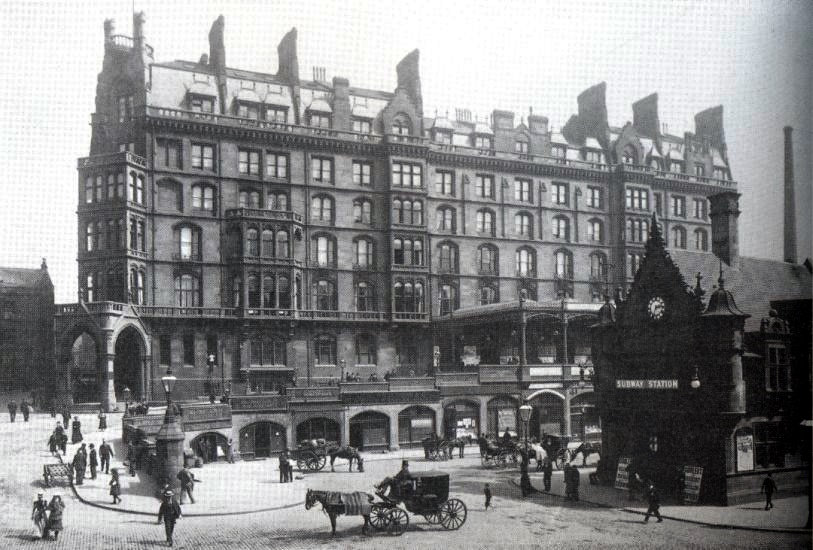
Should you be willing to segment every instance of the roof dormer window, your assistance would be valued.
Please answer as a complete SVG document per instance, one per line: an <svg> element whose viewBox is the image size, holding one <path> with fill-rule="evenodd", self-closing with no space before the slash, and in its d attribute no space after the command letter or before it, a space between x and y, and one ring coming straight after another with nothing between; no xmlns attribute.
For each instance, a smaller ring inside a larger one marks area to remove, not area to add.
<svg viewBox="0 0 813 550"><path fill-rule="evenodd" d="M474 144L475 148L482 149L492 149L493 144L492 137L485 135L478 135L480 134L474 136Z"/></svg>
<svg viewBox="0 0 813 550"><path fill-rule="evenodd" d="M524 140L517 140L514 145L515 153L522 154L528 154L529 148L528 141Z"/></svg>
<svg viewBox="0 0 813 550"><path fill-rule="evenodd" d="M242 101L237 101L237 113L238 117L251 119L258 120L260 113L260 107L258 103Z"/></svg>
<svg viewBox="0 0 813 550"><path fill-rule="evenodd" d="M557 158L565 158L566 154L566 146L560 145L551 145L551 156Z"/></svg>
<svg viewBox="0 0 813 550"><path fill-rule="evenodd" d="M434 141L441 144L452 144L452 132L447 131L439 129L434 129Z"/></svg>
<svg viewBox="0 0 813 550"><path fill-rule="evenodd" d="M204 113L214 113L214 97L210 96L195 94L189 94L189 110Z"/></svg>
<svg viewBox="0 0 813 550"><path fill-rule="evenodd" d="M602 155L601 151L596 150L592 149L585 149L583 152L585 162L598 163L603 163Z"/></svg>

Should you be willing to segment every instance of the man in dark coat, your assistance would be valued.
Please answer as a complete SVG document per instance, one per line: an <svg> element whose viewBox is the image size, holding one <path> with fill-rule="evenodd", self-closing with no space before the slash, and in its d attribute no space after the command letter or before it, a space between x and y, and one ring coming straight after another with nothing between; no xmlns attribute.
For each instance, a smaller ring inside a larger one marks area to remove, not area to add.
<svg viewBox="0 0 813 550"><path fill-rule="evenodd" d="M158 525L163 520L165 528L166 539L169 546L173 546L173 536L176 521L182 516L181 506L173 499L174 493L170 490L166 490L163 494L163 500L159 508L158 517Z"/></svg>
<svg viewBox="0 0 813 550"><path fill-rule="evenodd" d="M137 451L135 446L132 441L128 441L127 450L127 460L129 471L130 476L135 476L135 472L137 467L136 460Z"/></svg>
<svg viewBox="0 0 813 550"><path fill-rule="evenodd" d="M571 484L571 495L574 501L579 502L579 496L580 473L577 467L571 465L570 468L569 473Z"/></svg>
<svg viewBox="0 0 813 550"><path fill-rule="evenodd" d="M104 439L98 449L98 453L100 460L101 464L100 471L104 471L105 475L109 473L110 458L114 455L113 451L110 445L109 446Z"/></svg>
<svg viewBox="0 0 813 550"><path fill-rule="evenodd" d="M8 403L8 409L10 417L10 420L12 423L15 422L17 410L17 406L16 402L13 400Z"/></svg>
<svg viewBox="0 0 813 550"><path fill-rule="evenodd" d="M62 415L63 423L63 427L66 431L68 429L70 422L71 415L70 412L67 407L63 407L61 414Z"/></svg>
<svg viewBox="0 0 813 550"><path fill-rule="evenodd" d="M89 463L91 475L91 479L95 480L97 476L97 471L98 463L97 452L95 448L93 443L90 443L89 448Z"/></svg>
<svg viewBox="0 0 813 550"><path fill-rule="evenodd" d="M191 503L196 503L192 495L195 481L194 474L185 467L177 473L177 478L181 483L181 490L180 494L181 504L183 504L184 495L187 495Z"/></svg>
<svg viewBox="0 0 813 550"><path fill-rule="evenodd" d="M75 485L82 485L87 465L87 460L85 455L80 449L76 452L72 461L72 465L75 472Z"/></svg>
<svg viewBox="0 0 813 550"><path fill-rule="evenodd" d="M543 471L544 492L550 492L551 488L552 474L553 469L551 459L547 457L543 461L541 470Z"/></svg>
<svg viewBox="0 0 813 550"><path fill-rule="evenodd" d="M651 482L648 489L648 508L643 522L648 522L650 515L654 515L657 519L657 522L662 522L663 520L659 512L660 501L660 497L656 489Z"/></svg>
<svg viewBox="0 0 813 550"><path fill-rule="evenodd" d="M31 407L25 399L23 399L20 405L20 409L24 419L24 423L29 421L29 416L31 411Z"/></svg>
<svg viewBox="0 0 813 550"><path fill-rule="evenodd" d="M280 483L285 483L289 481L288 474L288 467L290 462L288 456L287 450L284 450L279 456L279 469Z"/></svg>
<svg viewBox="0 0 813 550"><path fill-rule="evenodd" d="M772 497L775 492L778 492L777 486L775 482L772 478L772 474L769 472L766 477L763 481L761 488L761 493L765 493L766 497L765 511L772 509L774 506L772 502Z"/></svg>

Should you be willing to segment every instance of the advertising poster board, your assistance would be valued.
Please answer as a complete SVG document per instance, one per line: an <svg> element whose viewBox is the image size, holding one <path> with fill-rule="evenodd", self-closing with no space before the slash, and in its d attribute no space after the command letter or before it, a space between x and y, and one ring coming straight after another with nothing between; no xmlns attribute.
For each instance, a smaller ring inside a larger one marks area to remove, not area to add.
<svg viewBox="0 0 813 550"><path fill-rule="evenodd" d="M698 503L703 471L703 467L688 466L684 466L684 503L689 504L694 504Z"/></svg>
<svg viewBox="0 0 813 550"><path fill-rule="evenodd" d="M737 471L750 471L754 469L754 447L753 434L736 435L736 451L737 449L736 459Z"/></svg>
<svg viewBox="0 0 813 550"><path fill-rule="evenodd" d="M618 463L617 472L615 482L615 488L628 491L629 489L629 473L627 469L631 461L630 457L620 457Z"/></svg>

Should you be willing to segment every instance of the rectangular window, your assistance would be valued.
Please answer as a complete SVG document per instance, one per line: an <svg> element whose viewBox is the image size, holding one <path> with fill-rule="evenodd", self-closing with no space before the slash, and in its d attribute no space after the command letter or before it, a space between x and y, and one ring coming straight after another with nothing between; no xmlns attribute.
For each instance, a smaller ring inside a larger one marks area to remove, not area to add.
<svg viewBox="0 0 813 550"><path fill-rule="evenodd" d="M450 196L454 196L454 173L451 171L438 170L435 175L435 190L437 194Z"/></svg>
<svg viewBox="0 0 813 550"><path fill-rule="evenodd" d="M528 142L526 141L516 141L515 144L515 153L523 154L527 154L528 152Z"/></svg>
<svg viewBox="0 0 813 550"><path fill-rule="evenodd" d="M532 203L531 184L531 180L523 178L516 178L514 182L514 200L526 203Z"/></svg>
<svg viewBox="0 0 813 550"><path fill-rule="evenodd" d="M555 145L551 147L551 156L557 158L564 158L566 155L566 147L562 146Z"/></svg>
<svg viewBox="0 0 813 550"><path fill-rule="evenodd" d="M658 193L654 193L655 205L655 210L658 215L661 216L663 215L663 198L662 194Z"/></svg>
<svg viewBox="0 0 813 550"><path fill-rule="evenodd" d="M240 102L238 105L238 117L243 118L247 118L257 120L259 119L259 114L260 110L258 104L250 102Z"/></svg>
<svg viewBox="0 0 813 550"><path fill-rule="evenodd" d="M492 149L492 139L487 136L479 135L475 137L474 144L475 148L482 149Z"/></svg>
<svg viewBox="0 0 813 550"><path fill-rule="evenodd" d="M353 180L354 184L365 186L371 186L372 168L372 164L369 162L357 161L353 161L352 165L353 175Z"/></svg>
<svg viewBox="0 0 813 550"><path fill-rule="evenodd" d="M567 183L554 183L551 185L552 193L552 203L559 205L568 205L568 187L569 187Z"/></svg>
<svg viewBox="0 0 813 550"><path fill-rule="evenodd" d="M727 178L727 171L723 168L714 167L713 174L714 178L721 180L726 180Z"/></svg>
<svg viewBox="0 0 813 550"><path fill-rule="evenodd" d="M273 178L284 179L288 179L288 170L289 160L287 154L272 152L266 152L266 175Z"/></svg>
<svg viewBox="0 0 813 550"><path fill-rule="evenodd" d="M93 202L94 193L93 189L94 185L94 178L91 176L87 176L85 183L85 202L89 204Z"/></svg>
<svg viewBox="0 0 813 550"><path fill-rule="evenodd" d="M259 175L260 157L259 151L252 150L240 149L238 152L238 165L239 173L243 175Z"/></svg>
<svg viewBox="0 0 813 550"><path fill-rule="evenodd" d="M192 167L197 169L213 171L214 169L214 147L211 145L192 143Z"/></svg>
<svg viewBox="0 0 813 550"><path fill-rule="evenodd" d="M317 182L331 184L333 183L333 158L312 157L311 162L311 169L312 181Z"/></svg>
<svg viewBox="0 0 813 550"><path fill-rule="evenodd" d="M625 204L627 209L640 210L649 210L649 197L648 190L643 188L627 187L625 193Z"/></svg>
<svg viewBox="0 0 813 550"><path fill-rule="evenodd" d="M679 196L672 196L671 198L672 214L673 216L686 218L685 205L685 197Z"/></svg>
<svg viewBox="0 0 813 550"><path fill-rule="evenodd" d="M157 162L165 167L178 169L182 168L181 142L178 140L162 138L157 138Z"/></svg>
<svg viewBox="0 0 813 550"><path fill-rule="evenodd" d="M601 187L588 186L588 206L593 208L597 208L599 209L603 207L602 202L603 195Z"/></svg>
<svg viewBox="0 0 813 550"><path fill-rule="evenodd" d="M187 334L183 336L183 348L184 366L195 366L195 340L194 335Z"/></svg>
<svg viewBox="0 0 813 550"><path fill-rule="evenodd" d="M209 113L214 113L214 98L209 96L203 96L191 95L189 101L190 110L198 112Z"/></svg>
<svg viewBox="0 0 813 550"><path fill-rule="evenodd" d="M330 129L331 125L331 119L330 115L321 113L310 113L310 126L320 128Z"/></svg>
<svg viewBox="0 0 813 550"><path fill-rule="evenodd" d="M283 124L287 123L287 109L282 108L278 107L266 106L266 110L265 113L267 121L277 123Z"/></svg>
<svg viewBox="0 0 813 550"><path fill-rule="evenodd" d="M95 179L95 183L94 187L95 193L95 201L100 203L103 199L104 187L104 181L102 175L98 175Z"/></svg>
<svg viewBox="0 0 813 550"><path fill-rule="evenodd" d="M494 198L494 176L490 175L477 174L475 178L475 191L477 197L492 199Z"/></svg>
<svg viewBox="0 0 813 550"><path fill-rule="evenodd" d="M117 197L122 200L125 199L125 174L122 172L117 174L116 178L117 192Z"/></svg>
<svg viewBox="0 0 813 550"><path fill-rule="evenodd" d="M669 166L669 171L673 173L681 173L682 171L682 166L681 162L677 161L670 161Z"/></svg>
<svg viewBox="0 0 813 550"><path fill-rule="evenodd" d="M116 197L115 174L111 173L107 173L107 200L114 200Z"/></svg>
<svg viewBox="0 0 813 550"><path fill-rule="evenodd" d="M371 123L369 120L361 119L352 119L352 131L355 132L365 134L371 134Z"/></svg>
<svg viewBox="0 0 813 550"><path fill-rule="evenodd" d="M134 99L132 95L118 97L118 112L119 122L121 123L129 121L134 115Z"/></svg>
<svg viewBox="0 0 813 550"><path fill-rule="evenodd" d="M699 176L701 177L705 176L705 166L701 164L695 164L694 168L695 176Z"/></svg>
<svg viewBox="0 0 813 550"><path fill-rule="evenodd" d="M602 156L601 152L592 150L585 150L585 161L593 163L602 163Z"/></svg>
<svg viewBox="0 0 813 550"><path fill-rule="evenodd" d="M696 198L693 199L694 209L694 217L698 219L707 219L707 202L705 198L700 199Z"/></svg>
<svg viewBox="0 0 813 550"><path fill-rule="evenodd" d="M394 162L392 166L392 185L396 187L417 188L422 188L422 165L409 163Z"/></svg>
<svg viewBox="0 0 813 550"><path fill-rule="evenodd" d="M770 344L768 347L768 356L766 378L766 389L770 391L788 391L791 389L790 384L790 367L788 355L786 347L781 344Z"/></svg>
<svg viewBox="0 0 813 550"><path fill-rule="evenodd" d="M169 335L163 335L159 337L159 365L164 366L164 365L169 366L171 365L171 339Z"/></svg>
<svg viewBox="0 0 813 550"><path fill-rule="evenodd" d="M632 278L639 269L642 257L640 253L627 253L627 265L628 269L627 276L628 278Z"/></svg>

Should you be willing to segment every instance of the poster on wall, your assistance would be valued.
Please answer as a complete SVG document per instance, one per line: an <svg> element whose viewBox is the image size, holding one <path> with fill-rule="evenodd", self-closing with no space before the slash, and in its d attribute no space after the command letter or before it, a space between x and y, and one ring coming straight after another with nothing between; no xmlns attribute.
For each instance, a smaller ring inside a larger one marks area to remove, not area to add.
<svg viewBox="0 0 813 550"><path fill-rule="evenodd" d="M684 503L689 504L697 504L699 497L703 471L703 467L688 466L684 466Z"/></svg>
<svg viewBox="0 0 813 550"><path fill-rule="evenodd" d="M498 409L498 428L499 434L503 434L505 430L512 432L516 432L516 411L513 409Z"/></svg>
<svg viewBox="0 0 813 550"><path fill-rule="evenodd" d="M754 447L753 434L736 435L736 447L737 453L736 468L738 472L745 471L750 471L754 469Z"/></svg>
<svg viewBox="0 0 813 550"><path fill-rule="evenodd" d="M631 461L630 457L620 457L618 463L618 464L615 482L615 489L629 490L629 474L627 469Z"/></svg>

